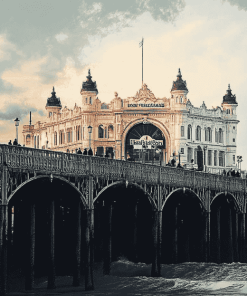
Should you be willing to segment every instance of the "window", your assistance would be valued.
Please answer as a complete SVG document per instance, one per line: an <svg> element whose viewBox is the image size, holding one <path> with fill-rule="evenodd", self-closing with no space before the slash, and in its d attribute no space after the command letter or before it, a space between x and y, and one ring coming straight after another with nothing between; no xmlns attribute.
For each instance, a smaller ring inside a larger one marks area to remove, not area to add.
<svg viewBox="0 0 247 296"><path fill-rule="evenodd" d="M86 103L88 103L88 99L86 97Z"/></svg>
<svg viewBox="0 0 247 296"><path fill-rule="evenodd" d="M227 109L226 112L226 114L230 114L230 109Z"/></svg>
<svg viewBox="0 0 247 296"><path fill-rule="evenodd" d="M184 126L181 126L181 137L184 137Z"/></svg>
<svg viewBox="0 0 247 296"><path fill-rule="evenodd" d="M192 129L191 125L188 125L188 130L187 135L188 137L187 138L191 140L192 140Z"/></svg>
<svg viewBox="0 0 247 296"><path fill-rule="evenodd" d="M219 151L219 166L224 166L224 152L223 151Z"/></svg>
<svg viewBox="0 0 247 296"><path fill-rule="evenodd" d="M37 136L37 148L39 148L39 136Z"/></svg>
<svg viewBox="0 0 247 296"><path fill-rule="evenodd" d="M210 127L209 127L205 129L205 141L212 142L212 132Z"/></svg>
<svg viewBox="0 0 247 296"><path fill-rule="evenodd" d="M34 136L34 148L36 148L36 136Z"/></svg>
<svg viewBox="0 0 247 296"><path fill-rule="evenodd" d="M235 138L233 138L233 142L235 142Z"/></svg>
<svg viewBox="0 0 247 296"><path fill-rule="evenodd" d="M233 155L233 164L235 164L235 155Z"/></svg>
<svg viewBox="0 0 247 296"><path fill-rule="evenodd" d="M31 136L28 134L26 137L26 144L28 147L31 143Z"/></svg>
<svg viewBox="0 0 247 296"><path fill-rule="evenodd" d="M108 130L108 137L110 138L114 138L114 129L113 125L109 125Z"/></svg>
<svg viewBox="0 0 247 296"><path fill-rule="evenodd" d="M193 160L192 152L193 154L193 149L190 147L188 147L187 154L187 162L190 163L191 163L192 158Z"/></svg>
<svg viewBox="0 0 247 296"><path fill-rule="evenodd" d="M194 150L194 163L197 164L197 151L198 151L196 147Z"/></svg>
<svg viewBox="0 0 247 296"><path fill-rule="evenodd" d="M212 163L212 150L208 150L208 165L210 165L211 167Z"/></svg>
<svg viewBox="0 0 247 296"><path fill-rule="evenodd" d="M214 166L217 166L217 151L215 149L214 154Z"/></svg>
<svg viewBox="0 0 247 296"><path fill-rule="evenodd" d="M57 145L57 132L55 132L54 135L54 145Z"/></svg>
<svg viewBox="0 0 247 296"><path fill-rule="evenodd" d="M235 126L233 126L233 130L235 130Z"/></svg>
<svg viewBox="0 0 247 296"><path fill-rule="evenodd" d="M216 128L215 130L215 142L218 143L219 141L218 132Z"/></svg>
<svg viewBox="0 0 247 296"><path fill-rule="evenodd" d="M199 126L197 126L196 131L196 139L197 141L201 141L201 127Z"/></svg>
<svg viewBox="0 0 247 296"><path fill-rule="evenodd" d="M104 138L104 130L102 125L101 124L98 128L98 138Z"/></svg>
<svg viewBox="0 0 247 296"><path fill-rule="evenodd" d="M49 112L49 117L53 116L52 115L52 112Z"/></svg>
<svg viewBox="0 0 247 296"><path fill-rule="evenodd" d="M223 132L221 128L219 130L219 143L223 143Z"/></svg>
<svg viewBox="0 0 247 296"><path fill-rule="evenodd" d="M89 103L90 104L92 104L92 98L90 96Z"/></svg>
<svg viewBox="0 0 247 296"><path fill-rule="evenodd" d="M105 126L105 138L107 138L108 137L107 132L107 128Z"/></svg>
<svg viewBox="0 0 247 296"><path fill-rule="evenodd" d="M181 148L181 154L184 154L184 148Z"/></svg>

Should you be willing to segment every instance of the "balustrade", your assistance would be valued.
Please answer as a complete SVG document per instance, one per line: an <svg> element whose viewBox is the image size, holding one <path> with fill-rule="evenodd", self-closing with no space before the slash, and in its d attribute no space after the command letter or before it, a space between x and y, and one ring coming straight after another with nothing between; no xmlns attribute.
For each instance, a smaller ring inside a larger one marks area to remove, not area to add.
<svg viewBox="0 0 247 296"><path fill-rule="evenodd" d="M76 174L81 176L91 174L96 177L100 177L115 181L123 179L140 183L155 184L159 183L177 187L198 188L209 188L212 190L232 192L245 192L245 180L239 178L235 178L219 175L170 167L162 167L154 165L144 164L100 157L93 157L75 154L66 153L55 151L0 144L0 166L5 162L9 168L17 169L38 171L56 174Z"/></svg>

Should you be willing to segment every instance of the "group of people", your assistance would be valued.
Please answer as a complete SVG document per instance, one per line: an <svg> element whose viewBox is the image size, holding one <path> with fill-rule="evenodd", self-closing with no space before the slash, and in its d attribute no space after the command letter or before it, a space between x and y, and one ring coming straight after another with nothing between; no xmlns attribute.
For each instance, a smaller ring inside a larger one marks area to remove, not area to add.
<svg viewBox="0 0 247 296"><path fill-rule="evenodd" d="M17 139L14 139L13 144L10 139L9 143L8 141L8 145L22 146L19 144L18 145ZM24 145L23 144L23 146L24 146Z"/></svg>
<svg viewBox="0 0 247 296"><path fill-rule="evenodd" d="M97 152L97 150L95 154L95 155L93 153L93 151L90 147L89 149L85 148L83 152L82 152L80 148L75 150L76 154L87 155L91 156L98 156L103 157L103 156L103 155L98 155ZM113 155L110 153L106 153L104 156L105 158L106 157L107 158L109 157L113 158Z"/></svg>
<svg viewBox="0 0 247 296"><path fill-rule="evenodd" d="M222 175L227 176L241 177L241 175L239 171L236 171L232 169L231 169L227 172L224 170L223 169Z"/></svg>

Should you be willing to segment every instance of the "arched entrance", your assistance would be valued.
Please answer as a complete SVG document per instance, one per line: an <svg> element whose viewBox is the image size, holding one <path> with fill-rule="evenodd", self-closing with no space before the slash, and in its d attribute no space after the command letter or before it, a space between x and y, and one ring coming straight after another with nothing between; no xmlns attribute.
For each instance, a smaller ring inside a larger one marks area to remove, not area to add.
<svg viewBox="0 0 247 296"><path fill-rule="evenodd" d="M164 159L165 154L166 150L166 139L162 131L158 127L153 124L148 122L144 123L140 123L133 126L129 131L126 137L125 142L125 159L130 159L139 162L153 164L160 164Z"/></svg>

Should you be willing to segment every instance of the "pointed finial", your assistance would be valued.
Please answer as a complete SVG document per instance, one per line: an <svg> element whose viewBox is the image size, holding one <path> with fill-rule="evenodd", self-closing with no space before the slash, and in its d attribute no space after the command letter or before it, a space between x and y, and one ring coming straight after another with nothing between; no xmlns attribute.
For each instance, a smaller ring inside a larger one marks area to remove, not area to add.
<svg viewBox="0 0 247 296"><path fill-rule="evenodd" d="M53 85L53 90L51 94L53 95L51 96L55 96L55 93L56 95L55 89Z"/></svg>
<svg viewBox="0 0 247 296"><path fill-rule="evenodd" d="M179 67L178 72L178 74L181 75L181 72Z"/></svg>
<svg viewBox="0 0 247 296"><path fill-rule="evenodd" d="M228 84L228 90L230 90L230 84Z"/></svg>
<svg viewBox="0 0 247 296"><path fill-rule="evenodd" d="M88 75L91 75L90 68L88 71Z"/></svg>

